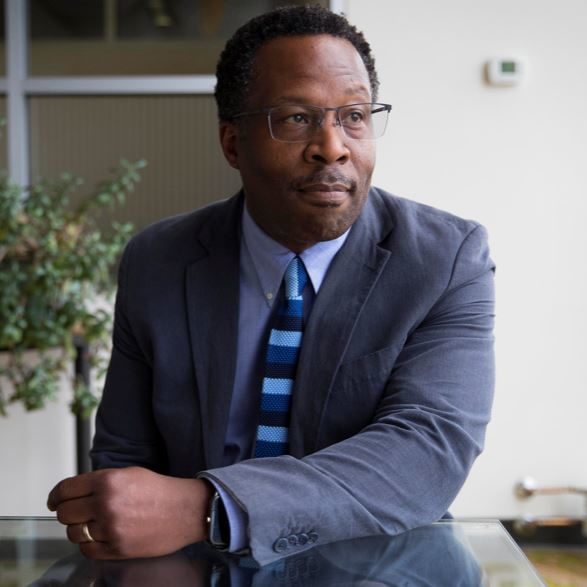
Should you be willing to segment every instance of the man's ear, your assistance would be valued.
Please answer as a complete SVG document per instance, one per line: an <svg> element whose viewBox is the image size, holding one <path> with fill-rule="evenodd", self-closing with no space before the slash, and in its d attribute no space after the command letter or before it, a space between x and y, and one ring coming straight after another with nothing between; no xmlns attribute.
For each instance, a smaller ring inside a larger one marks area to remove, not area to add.
<svg viewBox="0 0 587 587"><path fill-rule="evenodd" d="M236 169L239 169L238 156L238 137L239 129L235 123L222 121L219 127L219 134L221 146L225 157L230 166Z"/></svg>

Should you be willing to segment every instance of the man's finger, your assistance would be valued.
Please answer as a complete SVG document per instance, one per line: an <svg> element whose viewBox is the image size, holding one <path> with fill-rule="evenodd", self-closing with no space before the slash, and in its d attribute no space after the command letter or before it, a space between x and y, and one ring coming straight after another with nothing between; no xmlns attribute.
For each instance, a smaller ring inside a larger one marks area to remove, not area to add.
<svg viewBox="0 0 587 587"><path fill-rule="evenodd" d="M82 523L79 523L68 525L66 529L67 536L70 542L80 545L84 543L91 544L94 542L103 542L104 538L98 524L94 522L86 522ZM84 523L87 527L87 532L84 531ZM93 539L93 542L89 540L88 535Z"/></svg>
<svg viewBox="0 0 587 587"><path fill-rule="evenodd" d="M91 472L68 478L62 480L53 488L49 494L47 502L47 506L50 511L55 511L58 505L64 501L90 495L93 493L93 486L96 473Z"/></svg>
<svg viewBox="0 0 587 587"><path fill-rule="evenodd" d="M125 557L116 552L108 543L96 541L97 542L83 542L78 544L81 553L88 558L102 560L120 560L129 557Z"/></svg>
<svg viewBox="0 0 587 587"><path fill-rule="evenodd" d="M68 500L58 504L56 511L58 521L63 524L67 525L78 524L95 519L96 515L96 499L92 496L84 496L84 497Z"/></svg>

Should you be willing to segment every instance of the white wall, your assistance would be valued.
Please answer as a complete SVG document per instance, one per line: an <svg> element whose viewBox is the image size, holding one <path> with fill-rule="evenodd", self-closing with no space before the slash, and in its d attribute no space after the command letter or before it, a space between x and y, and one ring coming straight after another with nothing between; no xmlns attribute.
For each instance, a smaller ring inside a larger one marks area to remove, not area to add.
<svg viewBox="0 0 587 587"><path fill-rule="evenodd" d="M493 420L488 431L487 447L452 509L454 514L511 517L524 513L581 514L582 504L580 498L537 498L521 503L513 494L514 483L529 474L541 484L575 484L587 487L586 388L587 334L587 231L584 226L587 218L587 1L577 0L347 0L348 18L364 31L374 50L381 80L380 100L394 104L387 135L380 144L379 161L374 183L393 192L481 221L489 230L493 257L497 264L497 386ZM494 56L519 57L526 63L526 77L517 88L494 88L483 83L483 62Z"/></svg>

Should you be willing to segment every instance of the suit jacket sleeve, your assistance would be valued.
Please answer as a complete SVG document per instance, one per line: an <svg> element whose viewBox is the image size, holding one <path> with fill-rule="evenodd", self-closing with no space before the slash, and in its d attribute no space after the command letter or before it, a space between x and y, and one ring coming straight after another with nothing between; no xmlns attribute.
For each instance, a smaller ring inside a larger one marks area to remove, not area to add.
<svg viewBox="0 0 587 587"><path fill-rule="evenodd" d="M391 362L371 421L358 432L299 459L288 456L245 461L231 466L207 471L204 475L223 485L249 516L249 543L254 557L262 564L309 548L313 542L322 543L380 533L395 534L410 528L435 521L442 517L458 492L483 444L485 428L490 416L494 381L493 341L493 264L489 258L485 229L469 222L468 229L458 244L442 291L434 297L425 314L413 326ZM341 366L351 372L365 364L379 364L388 349ZM361 380L363 389L355 389L353 393L370 395L370 378L368 372ZM385 313L380 298L370 313Z"/></svg>

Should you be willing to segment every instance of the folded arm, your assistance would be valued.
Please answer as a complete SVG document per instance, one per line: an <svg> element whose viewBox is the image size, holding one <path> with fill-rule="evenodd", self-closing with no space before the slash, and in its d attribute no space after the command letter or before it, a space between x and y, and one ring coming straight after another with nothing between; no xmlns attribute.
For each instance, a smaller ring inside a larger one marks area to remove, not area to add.
<svg viewBox="0 0 587 587"><path fill-rule="evenodd" d="M287 456L270 459L256 459L205 472L205 476L221 484L246 512L249 520L249 541L254 557L263 564L287 554L308 548L311 544L291 544L283 551L283 538L312 534L321 543L377 533L395 533L440 519L455 498L483 444L484 432L490 416L494 379L493 344L493 267L487 256L484 231L478 228L470 234L459 250L448 286L421 323L415 326L394 364L372 422L357 434L300 459Z"/></svg>

